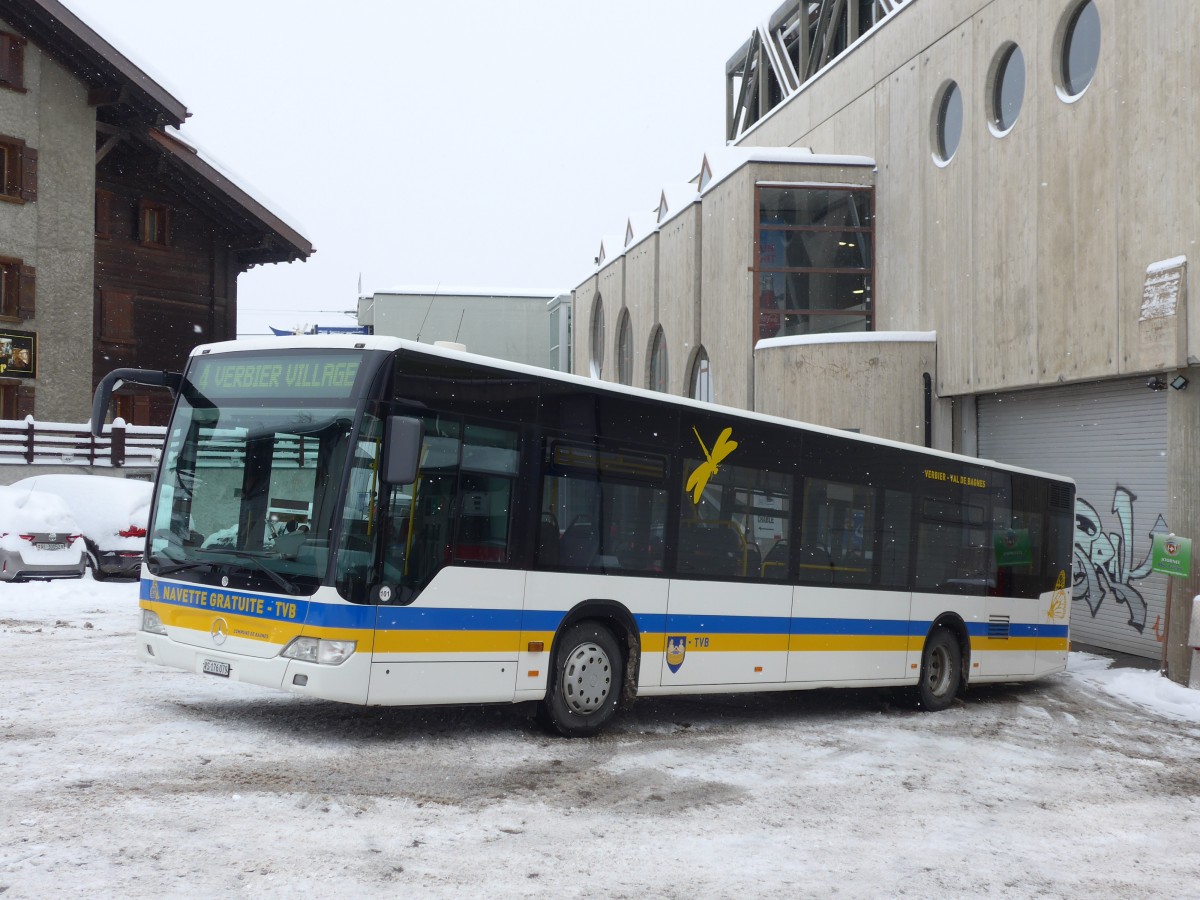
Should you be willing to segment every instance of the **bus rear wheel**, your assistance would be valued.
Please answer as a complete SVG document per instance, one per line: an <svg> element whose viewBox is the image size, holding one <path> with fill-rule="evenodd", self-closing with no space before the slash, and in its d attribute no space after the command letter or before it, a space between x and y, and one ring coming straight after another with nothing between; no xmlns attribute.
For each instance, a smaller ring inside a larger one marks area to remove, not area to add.
<svg viewBox="0 0 1200 900"><path fill-rule="evenodd" d="M938 627L931 633L924 646L919 681L913 693L914 706L929 711L939 711L948 708L957 696L960 684L962 665L962 652L957 639L947 628Z"/></svg>
<svg viewBox="0 0 1200 900"><path fill-rule="evenodd" d="M569 627L556 641L546 698L539 707L539 719L544 726L566 737L583 737L593 735L607 723L615 713L621 692L623 661L618 642L609 629L596 622L586 621Z"/></svg>

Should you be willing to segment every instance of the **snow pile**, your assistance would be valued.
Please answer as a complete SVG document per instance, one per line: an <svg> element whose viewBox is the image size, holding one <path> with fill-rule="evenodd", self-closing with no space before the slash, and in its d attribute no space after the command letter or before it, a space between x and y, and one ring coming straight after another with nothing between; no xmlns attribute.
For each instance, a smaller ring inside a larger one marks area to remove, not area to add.
<svg viewBox="0 0 1200 900"><path fill-rule="evenodd" d="M30 544L20 538L19 534L38 533L78 534L80 530L66 502L56 496L24 488L0 486L0 547L9 550L30 550Z"/></svg>
<svg viewBox="0 0 1200 900"><path fill-rule="evenodd" d="M12 487L52 494L66 506L78 525L73 531L82 530L102 551L142 549L148 520L152 488L151 482L105 476L74 474L46 474L29 477L15 483ZM129 531L131 527L140 528L143 536L121 537L120 531Z"/></svg>
<svg viewBox="0 0 1200 900"><path fill-rule="evenodd" d="M1178 684L1152 670L1125 668L1111 668L1113 660L1087 653L1075 652L1069 656L1068 675L1121 700L1154 713L1182 721L1200 723L1200 692Z"/></svg>

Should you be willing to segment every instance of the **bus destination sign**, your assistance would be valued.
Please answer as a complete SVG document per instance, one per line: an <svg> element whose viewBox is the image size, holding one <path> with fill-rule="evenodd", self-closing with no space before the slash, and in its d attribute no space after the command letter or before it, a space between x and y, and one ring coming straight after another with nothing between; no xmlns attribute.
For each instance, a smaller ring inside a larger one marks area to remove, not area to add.
<svg viewBox="0 0 1200 900"><path fill-rule="evenodd" d="M189 371L189 380L204 395L222 397L290 397L299 396L336 399L351 397L361 361L360 354L314 354L262 357L239 354L195 358Z"/></svg>

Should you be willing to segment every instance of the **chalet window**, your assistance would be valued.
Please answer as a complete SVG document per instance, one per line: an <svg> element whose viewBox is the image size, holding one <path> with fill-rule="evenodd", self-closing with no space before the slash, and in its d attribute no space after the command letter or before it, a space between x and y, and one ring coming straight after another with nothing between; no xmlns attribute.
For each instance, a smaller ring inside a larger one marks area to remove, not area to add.
<svg viewBox="0 0 1200 900"><path fill-rule="evenodd" d="M0 378L0 419L12 421L17 420L23 420L26 416L34 414L34 389L32 385L24 384L14 379L8 379Z"/></svg>
<svg viewBox="0 0 1200 900"><path fill-rule="evenodd" d="M133 343L135 339L133 323L134 307L134 294L129 292L100 290L100 320L98 329L100 340L112 343Z"/></svg>
<svg viewBox="0 0 1200 900"><path fill-rule="evenodd" d="M0 257L0 317L12 319L26 319L34 317L35 281L36 269L26 265L19 259Z"/></svg>
<svg viewBox="0 0 1200 900"><path fill-rule="evenodd" d="M139 239L143 246L161 247L169 247L170 237L169 209L166 204L144 200L140 202L139 213Z"/></svg>
<svg viewBox="0 0 1200 900"><path fill-rule="evenodd" d="M755 294L757 339L818 333L873 331L874 318L873 279L873 190L869 187L853 188L818 185L759 186L757 190Z"/></svg>
<svg viewBox="0 0 1200 900"><path fill-rule="evenodd" d="M0 135L0 200L19 203L37 200L37 151L26 146L23 140L7 136Z"/></svg>
<svg viewBox="0 0 1200 900"><path fill-rule="evenodd" d="M25 91L24 80L24 57L25 39L9 33L0 31L0 87L21 91Z"/></svg>

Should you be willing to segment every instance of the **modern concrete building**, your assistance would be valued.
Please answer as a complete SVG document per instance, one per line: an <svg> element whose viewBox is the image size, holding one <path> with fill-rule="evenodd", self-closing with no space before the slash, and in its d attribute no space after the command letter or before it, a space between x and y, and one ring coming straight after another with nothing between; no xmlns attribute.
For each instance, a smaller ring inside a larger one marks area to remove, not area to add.
<svg viewBox="0 0 1200 900"><path fill-rule="evenodd" d="M361 297L358 303L358 324L369 328L373 334L388 335L426 343L445 342L464 345L472 353L564 371L571 371L570 328L571 294L549 290L512 290L501 288L438 286L434 287L402 287Z"/></svg>
<svg viewBox="0 0 1200 900"><path fill-rule="evenodd" d="M1078 483L1072 626L1074 640L1157 659L1166 644L1172 677L1185 682L1190 655L1183 646L1198 578L1176 579L1168 616L1165 576L1150 573L1151 534L1166 531L1200 539L1200 314L1189 315L1187 272L1200 238L1200 168L1197 163L1200 6L1190 0L820 0L789 0L728 60L728 147L704 155L690 192L672 204L664 191L655 227L605 251L576 289L576 369L605 378L1072 475Z"/></svg>

